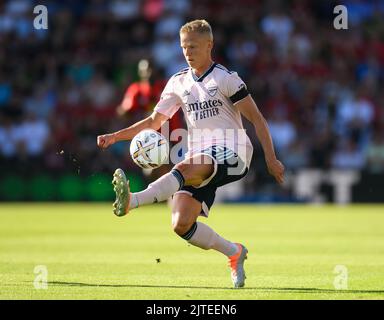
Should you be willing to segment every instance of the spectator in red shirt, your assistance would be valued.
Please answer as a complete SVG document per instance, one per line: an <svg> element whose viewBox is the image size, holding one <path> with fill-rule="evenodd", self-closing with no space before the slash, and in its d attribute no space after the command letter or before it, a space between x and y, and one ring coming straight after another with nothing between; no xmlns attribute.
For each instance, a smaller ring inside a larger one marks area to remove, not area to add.
<svg viewBox="0 0 384 320"><path fill-rule="evenodd" d="M160 95L164 85L164 81L159 80L155 81L151 78L152 74L152 69L148 60L144 59L139 61L138 66L138 73L140 80L137 82L133 82L127 89L124 96L123 100L116 110L119 115L124 115L131 114L134 112L146 113L152 110L155 102Z"/></svg>
<svg viewBox="0 0 384 320"><path fill-rule="evenodd" d="M159 100L161 93L165 86L166 81L158 76L155 75L149 61L145 59L141 59L138 64L138 69L139 81L132 83L126 90L123 100L117 109L117 114L121 116L126 116L131 120L135 122L152 113L154 107ZM170 132L175 129L179 128L183 126L182 119L178 111L170 121Z"/></svg>

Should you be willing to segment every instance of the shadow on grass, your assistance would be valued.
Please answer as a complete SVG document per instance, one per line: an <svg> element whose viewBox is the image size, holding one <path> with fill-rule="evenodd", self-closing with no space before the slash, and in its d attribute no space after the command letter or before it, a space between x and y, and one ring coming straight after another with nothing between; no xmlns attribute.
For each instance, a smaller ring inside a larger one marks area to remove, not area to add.
<svg viewBox="0 0 384 320"><path fill-rule="evenodd" d="M66 286L89 287L116 288L159 288L182 289L197 289L220 290L238 290L233 288L227 287L205 286L195 286L161 285L130 284L95 284L89 283L69 282L65 282L53 281L48 283L48 285ZM310 288L295 288L261 287L244 287L239 290L253 291L263 291L286 292L309 293L348 293L373 294L384 294L384 290L334 290L330 289Z"/></svg>

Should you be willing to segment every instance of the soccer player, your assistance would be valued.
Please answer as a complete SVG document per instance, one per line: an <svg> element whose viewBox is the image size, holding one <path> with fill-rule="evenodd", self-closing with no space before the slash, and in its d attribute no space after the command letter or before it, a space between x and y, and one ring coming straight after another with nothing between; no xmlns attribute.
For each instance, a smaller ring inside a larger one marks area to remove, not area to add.
<svg viewBox="0 0 384 320"><path fill-rule="evenodd" d="M157 130L181 107L184 113L188 128L188 150L183 161L175 165L171 171L150 184L146 190L132 194L129 189L129 184L122 169L115 170L113 181L116 198L114 205L114 213L118 216L125 215L135 208L145 205L166 200L173 195L172 221L173 228L176 233L191 244L206 250L211 249L217 250L228 257L232 281L236 288L243 287L245 282L244 262L248 252L245 246L225 239L205 224L196 220L201 215L207 217L214 200L216 189L221 186L240 179L246 175L251 161L253 149L248 136L240 134L244 131L241 119L241 114L254 124L257 136L261 143L269 173L281 184L284 179L284 166L276 157L270 133L266 121L248 92L246 86L237 74L214 62L211 56L213 45L212 29L206 20L193 20L180 28L180 41L184 56L189 66L172 76L164 89L160 99L151 115L129 127L113 133L97 136L98 147L105 148L118 141L130 140L143 129L151 128Z"/></svg>

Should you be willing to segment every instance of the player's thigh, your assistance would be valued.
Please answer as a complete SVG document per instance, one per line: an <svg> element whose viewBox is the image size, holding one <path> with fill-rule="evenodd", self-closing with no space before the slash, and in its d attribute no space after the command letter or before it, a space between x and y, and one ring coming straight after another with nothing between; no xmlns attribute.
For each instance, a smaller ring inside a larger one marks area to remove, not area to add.
<svg viewBox="0 0 384 320"><path fill-rule="evenodd" d="M183 176L185 180L185 185L198 185L208 178L213 174L214 170L214 164L212 158L204 154L199 154L192 157L186 159L175 166L175 168L179 170Z"/></svg>
<svg viewBox="0 0 384 320"><path fill-rule="evenodd" d="M179 234L183 234L187 232L196 221L202 210L202 206L200 202L187 193L179 192L174 195L172 205L172 225L175 231Z"/></svg>

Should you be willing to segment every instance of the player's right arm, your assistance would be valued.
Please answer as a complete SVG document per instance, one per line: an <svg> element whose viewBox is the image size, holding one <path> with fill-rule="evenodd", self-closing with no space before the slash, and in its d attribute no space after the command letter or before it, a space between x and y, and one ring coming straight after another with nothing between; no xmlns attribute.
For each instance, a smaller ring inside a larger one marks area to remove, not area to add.
<svg viewBox="0 0 384 320"><path fill-rule="evenodd" d="M136 134L145 129L150 129L157 130L168 120L167 116L161 113L154 111L150 116L138 122L127 128L109 134L99 135L97 138L97 145L101 148L106 148L115 143L119 141L131 140Z"/></svg>

